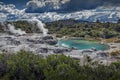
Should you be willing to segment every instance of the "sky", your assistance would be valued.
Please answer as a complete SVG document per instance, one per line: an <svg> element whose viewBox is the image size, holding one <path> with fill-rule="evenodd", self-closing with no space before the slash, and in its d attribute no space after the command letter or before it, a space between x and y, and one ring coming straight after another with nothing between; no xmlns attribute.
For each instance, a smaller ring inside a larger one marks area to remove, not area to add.
<svg viewBox="0 0 120 80"><path fill-rule="evenodd" d="M43 12L54 12L52 11L61 12L69 12L73 11L86 10L95 9L96 7L103 6L107 7L110 6L120 6L120 0L0 0L0 2L2 2L6 4L13 4L19 9L21 9L26 8L26 12L31 13L41 12L39 13Z"/></svg>
<svg viewBox="0 0 120 80"><path fill-rule="evenodd" d="M94 21L98 18L100 18L101 21L116 20L120 18L120 0L0 0L0 18L1 18L0 21L3 20L11 20L24 18L24 19L28 18L37 17L41 20L54 21L54 20L65 19L73 18L74 19L87 20ZM40 13L38 14L33 14L35 13ZM75 16L78 15L80 16Z"/></svg>

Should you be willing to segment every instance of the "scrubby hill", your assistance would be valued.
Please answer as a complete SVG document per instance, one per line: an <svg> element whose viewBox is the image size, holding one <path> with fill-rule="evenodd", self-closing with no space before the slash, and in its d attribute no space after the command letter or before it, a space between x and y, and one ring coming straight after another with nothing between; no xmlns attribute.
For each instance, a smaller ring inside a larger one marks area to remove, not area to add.
<svg viewBox="0 0 120 80"><path fill-rule="evenodd" d="M104 38L106 39L116 37L120 37L120 23L111 23L107 22L105 23L101 23L98 21L93 23L87 22L83 22L75 20L70 19L68 20L62 20L53 22L49 22L45 23L46 25L45 27L49 30L49 34L56 34L58 38L59 37L65 36L76 37L86 37L90 38L88 37L93 38ZM9 30L7 26L9 24L14 24L16 29L19 28L28 33L34 33L32 32L36 33L40 32L40 31L36 24L34 24L34 25L26 21L17 21L15 22L8 22L0 23L0 32L9 32Z"/></svg>
<svg viewBox="0 0 120 80"><path fill-rule="evenodd" d="M65 20L61 21L57 21L49 23L46 23L47 26L46 27L50 30L48 31L52 34L57 34L58 37L66 36L77 37L94 37L105 38L109 38L116 37L120 36L120 23L111 23L107 22L105 23L101 23L98 21L93 23L87 22L83 22L72 20Z"/></svg>

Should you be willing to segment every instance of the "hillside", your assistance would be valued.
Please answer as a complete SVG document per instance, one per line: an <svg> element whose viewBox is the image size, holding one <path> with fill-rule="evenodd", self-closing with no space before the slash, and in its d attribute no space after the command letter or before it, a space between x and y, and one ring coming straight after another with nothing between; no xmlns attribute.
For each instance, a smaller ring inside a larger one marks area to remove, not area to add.
<svg viewBox="0 0 120 80"><path fill-rule="evenodd" d="M66 36L75 37L87 37L85 36L89 37L93 37L106 38L119 37L120 35L120 23L113 23L105 22L107 23L102 23L98 21L93 23L87 22L83 22L72 20L64 20L62 21L58 21L46 23L46 28L50 29L49 30L49 33L52 34L57 34L58 37Z"/></svg>
<svg viewBox="0 0 120 80"><path fill-rule="evenodd" d="M102 23L98 21L93 23L75 20L70 19L68 20L63 20L51 22L44 23L47 25L45 27L49 30L49 34L56 34L57 37L69 36L70 37L86 37L90 38L88 37L93 38L107 38L105 39L116 37L120 37L120 23L113 23L105 22L107 23ZM16 21L14 22L8 22L0 23L0 32L9 32L9 29L7 25L10 24L14 24L15 28L17 29L19 28L27 33L37 33L41 32L37 26L37 24L33 24L26 21Z"/></svg>

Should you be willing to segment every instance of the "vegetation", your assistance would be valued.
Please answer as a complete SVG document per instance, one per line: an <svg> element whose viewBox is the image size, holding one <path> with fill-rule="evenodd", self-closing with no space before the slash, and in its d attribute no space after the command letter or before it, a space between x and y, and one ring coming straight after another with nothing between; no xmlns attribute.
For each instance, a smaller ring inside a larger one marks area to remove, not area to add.
<svg viewBox="0 0 120 80"><path fill-rule="evenodd" d="M104 38L106 39L115 37L119 37L120 35L120 23L108 23L110 22L102 23L98 22L98 21L94 23L85 22L81 22L73 20L60 20L62 21L58 21L47 23L45 24L48 26L45 26L49 29L49 33L53 34L57 34L57 37L67 36L74 37L78 37L91 38L89 37L94 38Z"/></svg>
<svg viewBox="0 0 120 80"><path fill-rule="evenodd" d="M5 32L9 32L9 30L7 26L9 24L13 24L17 30L19 28L22 30L27 32L28 33L35 33L33 32L37 33L41 32L40 31L38 27L37 27L35 23L34 25L29 23L26 21L16 21L14 22L8 22L0 23L0 32L3 32L1 33Z"/></svg>
<svg viewBox="0 0 120 80"><path fill-rule="evenodd" d="M70 37L77 37L88 38L86 39L91 38L102 38L107 39L116 37L120 38L120 24L118 19L118 23L110 23L108 22L104 23L100 23L98 19L96 22L92 23L86 22L82 22L75 20L70 19L68 20L63 20L52 22L48 22L46 23L46 27L49 31L50 34L56 34L57 37L69 36ZM7 32L9 31L7 25L8 24L10 23L15 25L16 29L19 28L20 28L28 33L34 33L32 32L39 33L40 31L36 25L35 23L34 25L29 23L26 21L17 21L15 22L6 22L3 24L4 23L0 23L0 32Z"/></svg>
<svg viewBox="0 0 120 80"><path fill-rule="evenodd" d="M119 80L120 78L120 62L114 63L113 63L109 66L107 66L99 65L95 67L87 65L81 66L80 67L79 61L63 55L51 55L45 58L44 59L41 55L30 53L32 52L30 52L21 51L16 54L0 54L0 80Z"/></svg>

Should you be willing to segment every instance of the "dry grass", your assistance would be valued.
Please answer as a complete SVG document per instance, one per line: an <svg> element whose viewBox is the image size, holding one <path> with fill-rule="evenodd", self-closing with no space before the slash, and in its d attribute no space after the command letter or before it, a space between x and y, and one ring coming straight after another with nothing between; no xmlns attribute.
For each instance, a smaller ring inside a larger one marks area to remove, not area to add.
<svg viewBox="0 0 120 80"><path fill-rule="evenodd" d="M117 56L120 55L120 50L115 50L117 51L114 51L110 53L112 57L113 56Z"/></svg>
<svg viewBox="0 0 120 80"><path fill-rule="evenodd" d="M111 39L106 39L106 42L109 43L115 42L116 43L120 43L120 40L117 38L109 38Z"/></svg>

